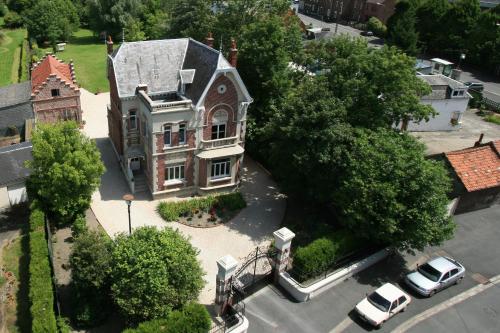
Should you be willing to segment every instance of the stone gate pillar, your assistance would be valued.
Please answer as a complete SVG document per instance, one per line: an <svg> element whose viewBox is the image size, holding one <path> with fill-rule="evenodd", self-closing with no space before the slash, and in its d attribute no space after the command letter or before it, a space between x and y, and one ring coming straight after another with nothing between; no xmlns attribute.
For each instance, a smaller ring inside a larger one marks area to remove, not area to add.
<svg viewBox="0 0 500 333"><path fill-rule="evenodd" d="M238 264L238 262L231 255L227 255L217 260L218 272L216 276L216 296L215 300L216 304L220 306L218 312L219 316L224 310L227 304L228 299L231 286L231 280Z"/></svg>
<svg viewBox="0 0 500 333"><path fill-rule="evenodd" d="M295 234L287 228L285 227L274 232L273 234L275 242L275 247L277 251L276 258L274 273L274 282L278 284L280 273L285 271L289 260L291 244L292 240L295 236Z"/></svg>

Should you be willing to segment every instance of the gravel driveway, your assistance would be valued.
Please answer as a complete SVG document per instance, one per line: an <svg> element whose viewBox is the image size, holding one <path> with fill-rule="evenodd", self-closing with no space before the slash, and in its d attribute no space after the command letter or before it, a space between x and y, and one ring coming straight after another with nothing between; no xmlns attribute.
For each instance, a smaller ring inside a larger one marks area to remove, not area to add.
<svg viewBox="0 0 500 333"><path fill-rule="evenodd" d="M225 255L230 254L237 259L242 259L258 245L268 242L272 237L272 232L278 229L283 217L285 209L285 200L278 190L276 184L264 169L247 156L244 161L243 167L241 191L246 199L248 206L244 209L232 220L224 225L207 229L195 228L177 223L165 223L155 211L160 200L152 200L147 194L139 194L132 204L131 211L132 228L147 225L162 228L169 226L179 229L182 233L191 238L191 243L200 250L199 258L206 273L205 279L207 283L200 297L200 303L209 304L213 303L215 295L215 278L217 271L216 260ZM82 98L83 119L87 121L83 132L95 139L105 165L106 171L101 180L101 187L93 194L91 207L97 219L108 234L112 236L119 232L128 232L128 225L127 208L122 196L129 191L108 137L106 106L109 102L109 94L94 95L82 89Z"/></svg>

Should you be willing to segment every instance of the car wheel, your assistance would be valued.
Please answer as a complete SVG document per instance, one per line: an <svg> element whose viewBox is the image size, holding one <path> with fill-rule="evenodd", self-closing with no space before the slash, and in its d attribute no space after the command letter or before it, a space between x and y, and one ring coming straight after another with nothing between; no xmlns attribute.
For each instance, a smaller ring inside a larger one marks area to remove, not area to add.
<svg viewBox="0 0 500 333"><path fill-rule="evenodd" d="M405 312L407 308L407 306L403 307L405 308L402 308L401 312Z"/></svg>
<svg viewBox="0 0 500 333"><path fill-rule="evenodd" d="M457 285L461 283L463 279L463 277L461 277L455 281L455 285Z"/></svg>
<svg viewBox="0 0 500 333"><path fill-rule="evenodd" d="M429 294L428 297L431 297L436 294L436 290L432 290Z"/></svg>
<svg viewBox="0 0 500 333"><path fill-rule="evenodd" d="M385 322L386 321L383 321L378 325L376 327L377 330L381 329L383 325Z"/></svg>

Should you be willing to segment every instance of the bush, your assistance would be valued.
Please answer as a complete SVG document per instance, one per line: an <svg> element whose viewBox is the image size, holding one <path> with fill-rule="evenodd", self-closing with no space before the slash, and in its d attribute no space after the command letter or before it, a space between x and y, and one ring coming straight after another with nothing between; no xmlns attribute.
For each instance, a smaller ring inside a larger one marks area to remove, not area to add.
<svg viewBox="0 0 500 333"><path fill-rule="evenodd" d="M230 211L235 211L246 207L246 203L241 193L235 191L234 193L224 194L216 196L209 196L201 198L196 198L188 200L176 202L161 202L157 207L158 212L163 219L167 221L177 221L182 216L192 214L197 210L208 212L214 207L221 209L226 209Z"/></svg>
<svg viewBox="0 0 500 333"><path fill-rule="evenodd" d="M60 316L57 318L57 322L58 332L61 333L70 333L72 332L71 327L67 318L61 317Z"/></svg>
<svg viewBox="0 0 500 333"><path fill-rule="evenodd" d="M211 321L209 313L204 306L196 303L190 303L184 307L181 311L174 311L170 313L166 319L159 319L141 323L136 329L129 329L124 331L124 333L207 333L211 326Z"/></svg>
<svg viewBox="0 0 500 333"><path fill-rule="evenodd" d="M88 228L87 228L85 216L81 215L78 215L75 220L71 226L72 235L75 239L83 233L88 231Z"/></svg>
<svg viewBox="0 0 500 333"><path fill-rule="evenodd" d="M42 211L36 209L31 212L29 241L30 245L30 255L29 272L30 276L29 283L29 298L31 305L30 310L32 318L32 333L49 333L56 332L57 328L56 319L54 311L54 307L53 288L51 274L51 268L49 262L48 250L44 227L44 215Z"/></svg>
<svg viewBox="0 0 500 333"><path fill-rule="evenodd" d="M116 237L113 247L112 256L111 292L114 301L126 318L131 322L137 322L166 317L172 310L181 308L185 304L190 301L196 300L204 284L202 277L204 274L197 258L198 250L191 245L188 239L183 236L179 231L168 228L161 230L151 227L136 228L130 236L123 234Z"/></svg>
<svg viewBox="0 0 500 333"><path fill-rule="evenodd" d="M9 11L4 17L4 27L12 29L21 27L23 25L23 21L21 16L17 13L14 11Z"/></svg>
<svg viewBox="0 0 500 333"><path fill-rule="evenodd" d="M382 38L386 36L387 31L387 27L377 18L375 17L371 17L368 21L366 25L366 30L372 31L375 35Z"/></svg>
<svg viewBox="0 0 500 333"><path fill-rule="evenodd" d="M72 283L75 296L74 313L73 317L76 324L80 327L89 327L97 325L106 319L110 311L111 298L110 297L110 279L112 243L111 240L101 233L90 231L82 231L75 239L72 252L70 256L70 262L72 269Z"/></svg>
<svg viewBox="0 0 500 333"><path fill-rule="evenodd" d="M7 14L8 10L7 6L5 5L3 1L0 1L0 17L2 17Z"/></svg>
<svg viewBox="0 0 500 333"><path fill-rule="evenodd" d="M304 247L298 247L293 257L293 266L294 270L297 274L297 277L302 281L308 278L314 277L328 270L334 261L338 250L338 244L335 243L330 239L324 237L316 240Z"/></svg>
<svg viewBox="0 0 500 333"><path fill-rule="evenodd" d="M484 117L484 119L485 121L497 124L498 125L500 125L500 116L493 114L491 114Z"/></svg>
<svg viewBox="0 0 500 333"><path fill-rule="evenodd" d="M473 90L468 90L468 92L472 97L473 98L469 99L469 108L481 108L483 104L483 97L482 92L477 91Z"/></svg>

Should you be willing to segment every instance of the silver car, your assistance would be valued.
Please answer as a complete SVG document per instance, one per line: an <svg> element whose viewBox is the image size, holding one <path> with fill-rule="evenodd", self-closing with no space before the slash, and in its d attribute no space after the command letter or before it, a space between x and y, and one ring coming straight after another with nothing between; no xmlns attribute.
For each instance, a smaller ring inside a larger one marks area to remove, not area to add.
<svg viewBox="0 0 500 333"><path fill-rule="evenodd" d="M451 285L460 283L465 275L465 268L459 262L447 257L437 257L422 265L418 266L416 270L408 274L405 279L406 284L415 291L421 295L431 297L437 292Z"/></svg>

